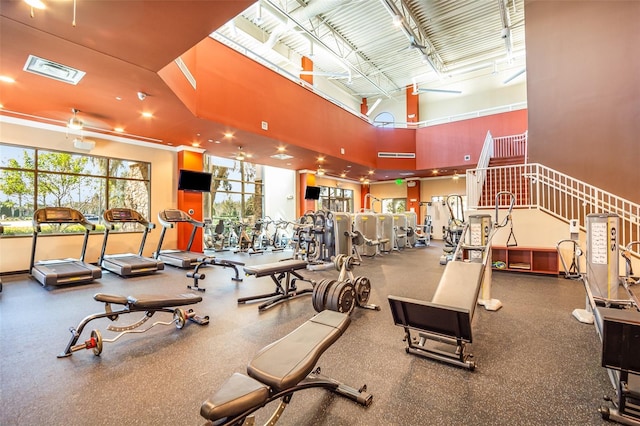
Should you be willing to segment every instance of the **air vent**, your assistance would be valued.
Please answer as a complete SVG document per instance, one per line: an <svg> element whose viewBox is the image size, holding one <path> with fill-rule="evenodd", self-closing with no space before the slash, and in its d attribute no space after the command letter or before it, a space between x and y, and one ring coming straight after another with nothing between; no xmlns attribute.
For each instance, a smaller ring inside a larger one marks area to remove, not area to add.
<svg viewBox="0 0 640 426"><path fill-rule="evenodd" d="M31 55L30 54L23 69L26 71L70 84L77 85L79 81L83 78L86 73L82 71L51 61Z"/></svg>
<svg viewBox="0 0 640 426"><path fill-rule="evenodd" d="M415 157L415 153L411 153L389 152L378 152L378 157L381 158L389 158L410 159L414 159Z"/></svg>

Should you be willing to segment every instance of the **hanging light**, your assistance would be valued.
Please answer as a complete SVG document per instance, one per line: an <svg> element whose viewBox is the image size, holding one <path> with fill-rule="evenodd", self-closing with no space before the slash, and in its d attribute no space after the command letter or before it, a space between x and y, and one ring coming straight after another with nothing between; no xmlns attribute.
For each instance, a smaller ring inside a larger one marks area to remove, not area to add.
<svg viewBox="0 0 640 426"><path fill-rule="evenodd" d="M77 116L78 110L74 108L73 110L72 108L73 115L71 119L69 121L67 125L68 128L76 130L80 130L82 129L84 124L82 120L80 120Z"/></svg>

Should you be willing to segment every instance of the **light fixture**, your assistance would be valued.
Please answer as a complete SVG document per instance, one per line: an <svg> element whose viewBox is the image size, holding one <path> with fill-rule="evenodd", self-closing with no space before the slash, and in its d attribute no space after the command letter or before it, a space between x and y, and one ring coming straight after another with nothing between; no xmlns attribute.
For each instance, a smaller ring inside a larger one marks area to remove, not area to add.
<svg viewBox="0 0 640 426"><path fill-rule="evenodd" d="M46 6L43 1L39 0L24 0L24 2L30 6L30 7L43 10L44 8L45 10Z"/></svg>
<svg viewBox="0 0 640 426"><path fill-rule="evenodd" d="M325 172L322 168L318 168L317 171L317 175L322 176L326 173Z"/></svg>
<svg viewBox="0 0 640 426"><path fill-rule="evenodd" d="M80 111L74 108L72 110L73 114L72 118L68 121L67 127L71 129L77 130L81 130L82 129L84 124L82 120L81 120L77 117L77 113Z"/></svg>
<svg viewBox="0 0 640 426"><path fill-rule="evenodd" d="M238 152L235 156L235 159L238 161L244 161L246 157L245 153L242 150L242 146L239 146L238 148Z"/></svg>
<svg viewBox="0 0 640 426"><path fill-rule="evenodd" d="M152 118L153 116L154 115L150 112L142 112L142 116L146 118Z"/></svg>
<svg viewBox="0 0 640 426"><path fill-rule="evenodd" d="M6 83L15 83L15 80L12 78L8 76L4 75L0 75L0 81Z"/></svg>
<svg viewBox="0 0 640 426"><path fill-rule="evenodd" d="M140 91L138 93L137 91L137 96L140 101L144 101L148 95L144 92Z"/></svg>
<svg viewBox="0 0 640 426"><path fill-rule="evenodd" d="M114 131L118 133L123 133L124 131L125 130L121 127L116 127L115 126Z"/></svg>
<svg viewBox="0 0 640 426"><path fill-rule="evenodd" d="M368 116L378 107L382 100L381 98L378 98L371 107L367 110L366 115Z"/></svg>
<svg viewBox="0 0 640 426"><path fill-rule="evenodd" d="M453 176L453 180L458 180L459 178L459 176L457 172L458 171L454 172Z"/></svg>
<svg viewBox="0 0 640 426"><path fill-rule="evenodd" d="M317 159L318 162L322 162L326 159L322 156L318 156Z"/></svg>
<svg viewBox="0 0 640 426"><path fill-rule="evenodd" d="M398 15L393 15L392 19L393 23L394 26L398 27L402 25L402 17L401 17Z"/></svg>

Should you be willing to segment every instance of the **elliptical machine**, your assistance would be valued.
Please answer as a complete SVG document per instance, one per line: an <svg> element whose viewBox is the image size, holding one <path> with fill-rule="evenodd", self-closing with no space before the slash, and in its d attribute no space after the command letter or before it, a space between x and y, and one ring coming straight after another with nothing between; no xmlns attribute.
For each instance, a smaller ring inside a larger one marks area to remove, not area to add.
<svg viewBox="0 0 640 426"><path fill-rule="evenodd" d="M445 200L445 204L449 212L449 218L447 226L443 226L443 243L444 241L443 253L440 258L440 264L445 265L450 261L454 259L454 254L460 240L463 231L465 220L464 214L463 199L461 195L453 194L455 195L448 195Z"/></svg>

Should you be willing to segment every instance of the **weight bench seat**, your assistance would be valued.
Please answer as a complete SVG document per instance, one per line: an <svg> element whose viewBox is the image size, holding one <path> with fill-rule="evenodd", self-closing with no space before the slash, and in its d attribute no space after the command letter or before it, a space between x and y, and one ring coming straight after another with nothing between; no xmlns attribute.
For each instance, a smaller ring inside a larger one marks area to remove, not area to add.
<svg viewBox="0 0 640 426"><path fill-rule="evenodd" d="M176 306L181 306L194 304L202 301L202 297L197 295L189 294L182 294L169 296L157 295L146 295L130 296L126 297L118 295L99 293L93 296L96 301L100 302L123 305L127 305L136 309L157 309Z"/></svg>
<svg viewBox="0 0 640 426"><path fill-rule="evenodd" d="M468 360L471 356L465 353L463 344L472 342L472 329L471 325L483 279L485 265L481 263L453 261L447 264L431 302L414 299L392 296L388 296L390 306L395 324L405 329L405 339L407 346L407 352L428 357L470 369L475 369L475 363ZM452 344L452 352L430 347L429 341ZM411 330L416 330L420 337L419 343L415 343L411 335Z"/></svg>
<svg viewBox="0 0 640 426"><path fill-rule="evenodd" d="M245 266L244 270L247 275L255 275L256 277L260 277L289 272L306 268L308 262L301 260L286 260L283 261L265 264L249 266Z"/></svg>
<svg viewBox="0 0 640 426"><path fill-rule="evenodd" d="M203 417L212 421L236 416L252 408L263 406L274 393L291 390L308 376L312 371L321 355L344 333L350 322L350 317L346 314L325 310L315 316L284 337L260 350L247 366L247 376L236 372L213 396L202 404L200 412Z"/></svg>

